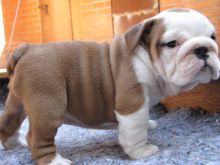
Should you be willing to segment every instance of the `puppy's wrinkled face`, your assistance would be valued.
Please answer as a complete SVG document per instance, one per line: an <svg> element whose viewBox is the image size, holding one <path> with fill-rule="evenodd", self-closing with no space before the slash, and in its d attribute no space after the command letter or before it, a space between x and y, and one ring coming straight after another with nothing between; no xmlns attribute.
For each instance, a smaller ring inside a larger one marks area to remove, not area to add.
<svg viewBox="0 0 220 165"><path fill-rule="evenodd" d="M211 79L215 80L219 78L220 63L218 57L218 48L215 37L215 28L206 17L199 13L195 11L186 9L176 9L163 12L155 17L163 20L164 30L163 34L162 34L158 43L158 47L160 54L159 60L155 61L156 66L161 68L158 70L163 70L164 73L162 73L165 80L169 82L174 84L182 90L190 90L195 86L200 83L208 83Z"/></svg>

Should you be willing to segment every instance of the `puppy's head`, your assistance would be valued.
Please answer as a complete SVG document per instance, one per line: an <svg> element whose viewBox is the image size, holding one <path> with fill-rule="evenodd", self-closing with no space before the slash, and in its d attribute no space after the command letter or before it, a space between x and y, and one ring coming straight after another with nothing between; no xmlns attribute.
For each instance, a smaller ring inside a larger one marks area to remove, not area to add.
<svg viewBox="0 0 220 165"><path fill-rule="evenodd" d="M193 10L185 9L172 9L160 13L154 17L144 21L130 29L125 35L125 38L129 51L133 51L137 45L143 46L150 56L156 70L166 82L175 86L181 90L189 90L200 83L208 83L211 79L215 80L219 78L220 63L218 56L218 48L215 36L215 28L205 16Z"/></svg>

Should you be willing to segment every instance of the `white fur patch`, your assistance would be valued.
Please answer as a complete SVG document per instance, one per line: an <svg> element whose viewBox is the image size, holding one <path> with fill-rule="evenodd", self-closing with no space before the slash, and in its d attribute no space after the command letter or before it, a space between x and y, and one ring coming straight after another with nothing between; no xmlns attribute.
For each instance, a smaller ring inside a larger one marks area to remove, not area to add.
<svg viewBox="0 0 220 165"><path fill-rule="evenodd" d="M148 157L159 151L158 147L154 145L147 144L148 125L149 121L148 122L149 113L148 115L149 108L148 104L144 104L144 106L139 110L131 114L127 115L121 115L115 111L117 119L119 123L119 142L120 144L123 148L125 153L129 155L129 157L133 159L137 159L141 158ZM150 123L152 124L151 120Z"/></svg>
<svg viewBox="0 0 220 165"><path fill-rule="evenodd" d="M72 165L73 164L72 161L69 160L64 158L58 154L56 154L55 158L47 165Z"/></svg>
<svg viewBox="0 0 220 165"><path fill-rule="evenodd" d="M152 120L148 120L148 129L156 129L158 125L156 121Z"/></svg>
<svg viewBox="0 0 220 165"><path fill-rule="evenodd" d="M26 140L21 138L20 136L20 132L18 131L16 132L3 143L5 144L3 144L6 149L13 149L19 147L26 147L28 146Z"/></svg>

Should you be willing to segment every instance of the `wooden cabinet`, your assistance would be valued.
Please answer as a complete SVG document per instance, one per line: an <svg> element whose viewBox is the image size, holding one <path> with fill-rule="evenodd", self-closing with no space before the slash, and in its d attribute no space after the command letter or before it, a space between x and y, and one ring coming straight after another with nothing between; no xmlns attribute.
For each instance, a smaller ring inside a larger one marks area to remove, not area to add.
<svg viewBox="0 0 220 165"><path fill-rule="evenodd" d="M125 32L128 28L137 23L158 13L159 12L158 1L156 0L93 0L40 0L40 5L39 7L41 12L42 28L43 41L46 42L56 41L71 40L73 39L78 40L87 40L106 41L110 41L112 37L116 34Z"/></svg>
<svg viewBox="0 0 220 165"><path fill-rule="evenodd" d="M158 0L112 0L112 14L113 20L114 34L119 34L123 33L128 30L129 27L155 15L159 12L159 4Z"/></svg>
<svg viewBox="0 0 220 165"><path fill-rule="evenodd" d="M220 112L220 80L216 81L214 81L210 83L206 84L201 84L196 87L192 90L188 92L183 92L176 96L168 97L163 101L161 102L168 108L166 109L170 110L183 107L200 108L205 110L211 113L216 112Z"/></svg>
<svg viewBox="0 0 220 165"><path fill-rule="evenodd" d="M39 0L39 8L41 13L42 29L42 33L43 41L44 43L49 42L60 41L71 40L73 39L72 28L71 19L70 4L69 0Z"/></svg>

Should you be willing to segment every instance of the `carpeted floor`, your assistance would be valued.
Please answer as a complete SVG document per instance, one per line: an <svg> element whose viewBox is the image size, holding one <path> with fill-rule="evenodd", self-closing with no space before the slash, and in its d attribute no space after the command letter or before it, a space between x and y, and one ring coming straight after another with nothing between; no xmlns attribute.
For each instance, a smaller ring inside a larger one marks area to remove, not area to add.
<svg viewBox="0 0 220 165"><path fill-rule="evenodd" d="M193 111L185 109L181 109L167 113L160 108L156 108L151 114L152 118L156 119L159 124L158 128L149 132L149 142L160 146L160 152L148 158L140 160L130 160L123 152L121 148L118 144L117 135L117 130L112 130L108 131L104 130L99 130L85 129L73 126L64 125L60 128L56 137L56 143L60 154L69 159L72 160L75 165L151 165L220 165L220 114L216 114L210 115L206 114L202 111ZM28 149L18 149L7 151L6 152L0 144L0 165L30 165L35 164L31 159L30 153ZM28 126L27 121L25 121L21 129L26 133Z"/></svg>

